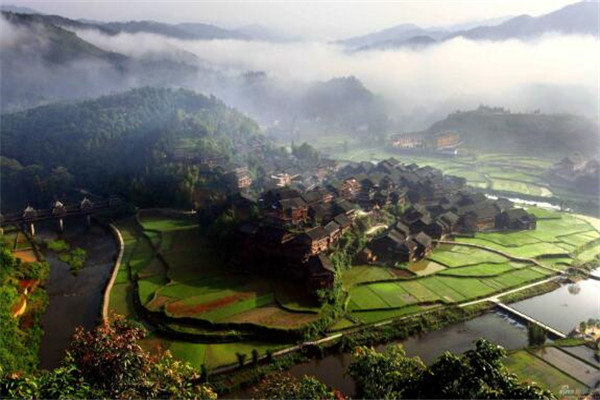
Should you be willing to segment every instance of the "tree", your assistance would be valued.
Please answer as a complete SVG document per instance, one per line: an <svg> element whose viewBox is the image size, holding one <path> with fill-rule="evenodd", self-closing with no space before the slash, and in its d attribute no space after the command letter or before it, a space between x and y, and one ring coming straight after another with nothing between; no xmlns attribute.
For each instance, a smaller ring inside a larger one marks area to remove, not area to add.
<svg viewBox="0 0 600 400"><path fill-rule="evenodd" d="M542 389L536 385L519 382L514 374L509 374L501 362L507 352L500 346L496 346L484 339L479 339L475 344L475 349L467 351L462 356L446 352L427 368L418 357L408 358L401 346L392 346L383 353L364 347L357 348L353 354L353 359L347 371L354 378L362 395L368 398L424 398L428 399L441 398L469 398L488 399L509 398L550 399L554 398L551 392Z"/></svg>
<svg viewBox="0 0 600 400"><path fill-rule="evenodd" d="M365 347L359 347L353 351L353 359L347 370L348 374L356 381L360 394L366 398L403 398L406 392L412 394L417 392L417 386L426 367L424 363L417 357L411 358L407 357L402 345L392 345L387 348L385 352L380 353L371 348Z"/></svg>
<svg viewBox="0 0 600 400"><path fill-rule="evenodd" d="M270 375L266 377L257 385L252 389L252 395L254 398L275 399L335 399L343 398L339 393L331 389L314 377L306 376L299 380L290 374L278 372Z"/></svg>
<svg viewBox="0 0 600 400"><path fill-rule="evenodd" d="M539 346L544 344L546 340L547 334L545 329L538 325L531 322L528 326L528 341L530 346Z"/></svg>
<svg viewBox="0 0 600 400"><path fill-rule="evenodd" d="M318 162L320 159L320 155L317 149L305 142L299 146L292 146L292 154L300 160L309 163Z"/></svg>
<svg viewBox="0 0 600 400"><path fill-rule="evenodd" d="M112 322L107 321L88 332L78 327L68 351L59 368L34 374L8 374L0 368L0 398L70 398L77 399L100 398L149 398L216 399L218 395L209 387L202 384L202 376L188 363L176 360L168 352L152 355L142 349L137 341L145 336L145 329L120 317L114 317Z"/></svg>
<svg viewBox="0 0 600 400"><path fill-rule="evenodd" d="M97 387L111 397L116 397L139 384L149 365L150 357L136 342L146 336L143 328L123 318L117 318L110 322L105 321L99 326L88 332L81 327L76 328L68 352L72 357L77 368L85 380L95 387Z"/></svg>

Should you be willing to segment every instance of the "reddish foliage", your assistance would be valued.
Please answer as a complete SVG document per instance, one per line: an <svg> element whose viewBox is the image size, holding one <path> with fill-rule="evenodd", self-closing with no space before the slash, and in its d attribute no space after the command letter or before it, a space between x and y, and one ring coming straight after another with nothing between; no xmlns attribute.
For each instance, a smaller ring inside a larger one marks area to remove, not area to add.
<svg viewBox="0 0 600 400"><path fill-rule="evenodd" d="M207 303L190 305L180 301L167 304L166 308L169 313L182 316L191 316L216 309L221 308L236 302L239 300L250 298L252 295L248 293L243 293L221 298Z"/></svg>
<svg viewBox="0 0 600 400"><path fill-rule="evenodd" d="M39 282L39 280L35 279L31 279L29 280L21 280L19 281L19 285L22 290L26 289L30 289L29 292L31 293L37 286Z"/></svg>

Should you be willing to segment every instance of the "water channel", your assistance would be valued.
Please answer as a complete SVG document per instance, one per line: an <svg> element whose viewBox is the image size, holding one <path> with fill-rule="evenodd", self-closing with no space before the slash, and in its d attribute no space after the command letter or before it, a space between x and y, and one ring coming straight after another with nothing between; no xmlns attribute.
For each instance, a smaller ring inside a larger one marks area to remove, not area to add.
<svg viewBox="0 0 600 400"><path fill-rule="evenodd" d="M108 229L94 224L89 229L85 224L84 219L73 218L65 220L65 232L59 236L55 220L36 224L36 240L40 243L47 240L64 239L72 248L77 247L83 248L87 254L87 259L83 267L76 276L71 273L69 265L59 260L58 255L41 245L50 267L50 276L45 286L49 296L49 305L42 319L44 332L40 352L40 368L50 369L58 366L75 328L79 326L89 329L99 322L101 315L101 307L104 289L114 265L114 258L117 252L117 245L114 238Z"/></svg>

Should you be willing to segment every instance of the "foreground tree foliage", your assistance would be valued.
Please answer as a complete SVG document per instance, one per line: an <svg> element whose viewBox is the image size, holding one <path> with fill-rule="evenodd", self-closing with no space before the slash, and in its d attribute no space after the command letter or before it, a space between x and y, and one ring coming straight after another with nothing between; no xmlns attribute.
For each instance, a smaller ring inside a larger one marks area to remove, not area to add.
<svg viewBox="0 0 600 400"><path fill-rule="evenodd" d="M86 333L81 327L76 331L61 367L51 371L44 371L36 375L10 374L0 370L0 397L5 398L180 398L216 399L217 395L203 383L200 374L187 363L174 360L169 352L153 355L142 349L138 343L146 334L143 327L119 317L115 317L111 322L107 322Z"/></svg>
<svg viewBox="0 0 600 400"><path fill-rule="evenodd" d="M314 377L305 376L300 380L288 373L276 373L265 377L252 391L252 397L260 399L341 399L345 398L338 391L334 391Z"/></svg>
<svg viewBox="0 0 600 400"><path fill-rule="evenodd" d="M24 296L19 288L19 282L35 280L44 282L49 273L48 263L40 262L22 263L20 259L15 258L10 248L11 244L7 242L0 236L0 366L5 372L14 371L33 371L38 365L38 354L42 333L40 321L47 304L47 297L45 291L39 287L27 297L27 306L25 314L19 317L13 317L13 307Z"/></svg>
<svg viewBox="0 0 600 400"><path fill-rule="evenodd" d="M505 349L480 338L476 343L475 349L467 351L461 356L447 352L441 356L432 365L427 366L417 357L407 357L402 346L392 346L382 353L366 347L358 347L353 354L354 358L348 369L348 374L355 379L361 395L367 398L382 398L387 399L412 398L499 399L503 398L520 399L554 399L553 394L533 384L519 382L516 376L508 372L501 361L506 355Z"/></svg>

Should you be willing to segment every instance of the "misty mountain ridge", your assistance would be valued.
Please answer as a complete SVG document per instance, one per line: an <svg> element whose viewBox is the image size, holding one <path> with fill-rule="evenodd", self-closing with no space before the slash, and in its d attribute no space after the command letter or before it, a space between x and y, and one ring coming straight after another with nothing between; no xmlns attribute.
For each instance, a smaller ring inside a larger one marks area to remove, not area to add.
<svg viewBox="0 0 600 400"><path fill-rule="evenodd" d="M395 40L391 40L379 42L369 45L358 48L357 51L379 50L392 49L401 49L403 48L415 50L419 50L439 43L438 41L430 36L426 35L421 35L419 36L413 36L408 39Z"/></svg>
<svg viewBox="0 0 600 400"><path fill-rule="evenodd" d="M485 25L459 30L461 24L454 27L442 28L422 28L412 24L403 24L373 33L338 41L339 44L358 50L385 49L407 47L411 40L416 40L420 37L429 37L440 42L460 37L472 40L487 40L496 41L512 39L525 40L536 38L545 34L554 33L573 35L591 35L598 36L599 18L599 3L583 1L566 6L553 12L536 17L522 15L510 18L496 25Z"/></svg>
<svg viewBox="0 0 600 400"><path fill-rule="evenodd" d="M449 31L435 29L426 29L410 23L405 23L373 33L361 36L354 37L338 41L337 43L349 48L360 49L364 49L393 42L400 43L408 40L414 37L423 36L429 36L436 40L442 39L444 37L449 34Z"/></svg>
<svg viewBox="0 0 600 400"><path fill-rule="evenodd" d="M599 12L600 2L580 2L568 5L556 11L536 17L525 15L515 17L499 25L487 27L479 27L464 31L454 33L450 38L460 36L474 40L496 40L519 39L524 40L537 37L549 33L588 35L598 36L599 18Z"/></svg>
<svg viewBox="0 0 600 400"><path fill-rule="evenodd" d="M491 151L508 151L523 154L544 156L576 153L587 154L595 156L600 143L600 138L598 134L598 122L579 116L567 114L544 114L538 111L514 113L501 107L481 106L475 110L465 111L456 111L418 134L432 135L450 131L459 133L468 146Z"/></svg>
<svg viewBox="0 0 600 400"><path fill-rule="evenodd" d="M83 98L102 94L134 86L155 85L170 85L182 82L199 71L194 55L177 49L170 49L171 58L163 54L149 55L142 60L135 59L122 54L102 49L80 38L73 32L60 26L66 21L72 26L80 27L85 24L55 16L46 17L35 14L19 14L2 12L3 22L15 29L6 37L0 50L2 58L2 93L1 102L3 110L26 108L51 101Z"/></svg>
<svg viewBox="0 0 600 400"><path fill-rule="evenodd" d="M26 14L44 14L36 10L28 7L18 6L6 4L0 4L0 11L7 12Z"/></svg>

